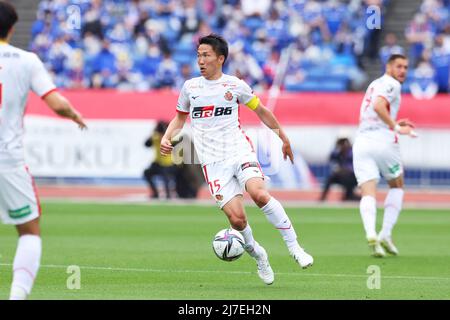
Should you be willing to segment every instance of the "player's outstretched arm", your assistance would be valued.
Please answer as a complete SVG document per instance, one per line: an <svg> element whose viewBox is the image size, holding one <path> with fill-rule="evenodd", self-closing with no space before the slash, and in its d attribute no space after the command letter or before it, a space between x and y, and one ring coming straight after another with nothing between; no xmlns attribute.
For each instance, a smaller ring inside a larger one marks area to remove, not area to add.
<svg viewBox="0 0 450 320"><path fill-rule="evenodd" d="M401 127L408 126L411 128L409 135L414 138L418 136L414 129L415 127L414 123L412 122L408 119L401 119L397 121L397 125ZM398 127L397 128L398 130Z"/></svg>
<svg viewBox="0 0 450 320"><path fill-rule="evenodd" d="M294 159L294 158L290 142L287 136L273 113L260 102L259 101L259 105L254 110L260 119L265 125L271 129L279 136L283 143L282 148L283 157L285 160L289 157L292 164Z"/></svg>
<svg viewBox="0 0 450 320"><path fill-rule="evenodd" d="M414 126L409 120L405 119L400 120L397 122L391 118L389 111L389 102L385 98L380 97L379 96L375 102L374 109L375 111L382 121L386 123L389 127L391 129L402 135L409 135L412 137L416 137L414 130L413 131Z"/></svg>
<svg viewBox="0 0 450 320"><path fill-rule="evenodd" d="M161 140L161 142L160 151L162 155L167 155L171 153L173 149L173 144L171 143L171 139L180 132L184 125L188 116L188 114L187 113L183 113L177 112L176 116L172 119L164 135Z"/></svg>
<svg viewBox="0 0 450 320"><path fill-rule="evenodd" d="M87 127L80 113L74 109L70 102L63 96L59 93L55 91L49 94L43 98L44 102L57 114L65 118L70 119L76 123L77 123L80 129L86 129Z"/></svg>

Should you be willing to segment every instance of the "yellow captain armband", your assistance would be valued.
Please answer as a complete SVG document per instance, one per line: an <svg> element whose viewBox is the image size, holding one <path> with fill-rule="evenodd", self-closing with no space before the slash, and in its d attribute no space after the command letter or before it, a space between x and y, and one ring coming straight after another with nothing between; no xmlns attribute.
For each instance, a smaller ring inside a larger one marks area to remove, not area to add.
<svg viewBox="0 0 450 320"><path fill-rule="evenodd" d="M246 106L252 110L254 110L259 106L260 100L257 96L254 96L247 104L246 102Z"/></svg>

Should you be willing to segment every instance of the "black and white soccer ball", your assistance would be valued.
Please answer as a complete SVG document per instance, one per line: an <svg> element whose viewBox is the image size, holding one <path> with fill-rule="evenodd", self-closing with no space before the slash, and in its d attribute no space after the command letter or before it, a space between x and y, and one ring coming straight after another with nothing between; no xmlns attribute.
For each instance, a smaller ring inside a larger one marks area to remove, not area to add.
<svg viewBox="0 0 450 320"><path fill-rule="evenodd" d="M244 246L245 242L243 236L237 231L233 229L230 228L219 231L214 237L213 242L213 248L214 252L219 259L226 261L232 261L236 260L242 256L245 251Z"/></svg>

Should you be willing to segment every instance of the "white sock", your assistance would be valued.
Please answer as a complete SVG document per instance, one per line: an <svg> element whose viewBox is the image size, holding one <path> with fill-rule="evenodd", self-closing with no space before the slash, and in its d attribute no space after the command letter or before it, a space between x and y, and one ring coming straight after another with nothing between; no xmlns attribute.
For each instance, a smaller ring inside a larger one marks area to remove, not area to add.
<svg viewBox="0 0 450 320"><path fill-rule="evenodd" d="M399 188L391 188L388 193L385 200L384 207L385 207L383 220L383 224L382 229L380 233L380 239L387 238L391 238L392 230L397 221L402 208L403 197L404 193L403 189Z"/></svg>
<svg viewBox="0 0 450 320"><path fill-rule="evenodd" d="M270 201L263 207L261 209L265 214L269 222L277 228L281 234L288 248L289 249L293 247L298 246L297 237L296 233L292 225L290 220L281 204L275 198L271 197Z"/></svg>
<svg viewBox="0 0 450 320"><path fill-rule="evenodd" d="M376 238L377 234L376 233L376 215L377 211L376 204L376 199L372 196L363 196L360 202L360 212L367 238Z"/></svg>
<svg viewBox="0 0 450 320"><path fill-rule="evenodd" d="M249 255L255 258L260 257L258 256L262 253L261 247L254 239L252 232L252 230L249 224L247 224L247 226L241 231L239 231L244 238L245 242L245 249Z"/></svg>
<svg viewBox="0 0 450 320"><path fill-rule="evenodd" d="M24 235L19 238L16 253L13 265L13 278L10 296L10 300L24 300L30 293L39 268L42 248L41 239L39 236L33 235Z"/></svg>

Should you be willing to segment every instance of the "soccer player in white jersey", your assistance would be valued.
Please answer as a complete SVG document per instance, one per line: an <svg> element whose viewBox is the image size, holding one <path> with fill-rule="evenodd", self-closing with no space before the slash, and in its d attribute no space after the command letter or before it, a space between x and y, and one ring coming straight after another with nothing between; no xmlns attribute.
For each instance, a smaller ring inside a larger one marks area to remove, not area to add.
<svg viewBox="0 0 450 320"><path fill-rule="evenodd" d="M80 128L86 128L85 124L81 116L64 97L58 93L49 75L44 68L43 64L35 54L19 49L8 44L13 32L13 27L19 18L13 6L0 0L0 217L4 223L15 225L19 235L18 244L13 264L13 278L10 295L10 300L24 300L30 293L40 264L41 250L41 243L39 221L41 210L33 179L29 172L24 160L24 147L22 141L24 133L23 120L27 98L30 90L34 91L55 112L59 115L70 119L77 123Z"/></svg>
<svg viewBox="0 0 450 320"><path fill-rule="evenodd" d="M406 77L408 66L407 58L403 55L395 54L390 57L386 66L386 73L381 77L375 80L369 85L360 109L360 123L353 148L353 159L355 175L362 192L362 198L360 202L360 212L369 246L374 257L383 257L387 252L394 255L398 255L398 250L392 240L392 231L402 208L404 190L403 170L397 134L415 137L414 126L408 119L396 120L400 108L401 92L401 85ZM384 203L384 214L381 232L377 235L376 228L376 190L380 174L386 179L389 186L389 190Z"/></svg>
<svg viewBox="0 0 450 320"><path fill-rule="evenodd" d="M278 134L283 143L282 148L284 159L289 158L293 163L293 156L289 140L272 112L265 107L245 82L235 77L222 73L222 68L228 54L228 45L222 37L212 34L200 39L197 50L197 62L200 69L201 76L186 81L180 93L177 106L177 114L171 122L161 142L161 153L169 154L173 148L171 141L177 131L181 130L188 116L190 116L193 133L193 142L212 196L226 215L232 227L240 232L245 240L245 249L257 262L258 274L265 284L271 284L274 280L274 273L269 263L266 251L254 238L244 210L243 191L246 190L258 207L262 209L268 219L280 232L291 254L302 268L306 268L313 264L313 258L299 245L294 227L282 206L266 189L262 172L251 142L242 129L239 122L239 103L244 104L256 113L263 123Z"/></svg>

